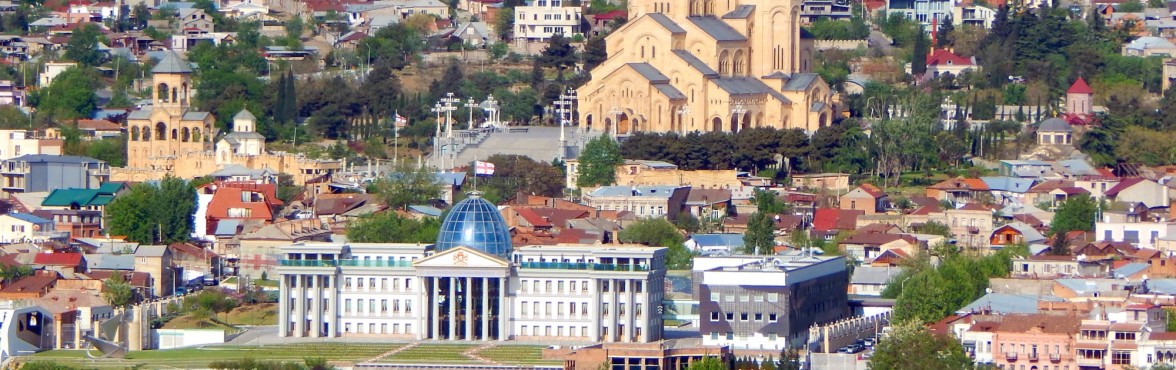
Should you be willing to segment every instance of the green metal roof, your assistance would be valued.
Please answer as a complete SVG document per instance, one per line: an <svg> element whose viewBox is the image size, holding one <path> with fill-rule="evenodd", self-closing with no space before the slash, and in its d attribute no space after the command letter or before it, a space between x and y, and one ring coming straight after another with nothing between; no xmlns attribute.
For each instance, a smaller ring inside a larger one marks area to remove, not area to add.
<svg viewBox="0 0 1176 370"><path fill-rule="evenodd" d="M76 205L80 207L89 206L103 206L113 201L114 195L97 189L55 189L42 201L42 206L69 207Z"/></svg>
<svg viewBox="0 0 1176 370"><path fill-rule="evenodd" d="M125 183L121 182L107 182L102 184L101 184L97 190L101 193L106 194L114 194L121 190Z"/></svg>

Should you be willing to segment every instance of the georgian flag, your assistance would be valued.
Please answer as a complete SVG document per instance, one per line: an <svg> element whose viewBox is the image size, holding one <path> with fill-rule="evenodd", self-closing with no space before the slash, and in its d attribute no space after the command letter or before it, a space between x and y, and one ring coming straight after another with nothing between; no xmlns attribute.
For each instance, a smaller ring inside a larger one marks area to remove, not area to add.
<svg viewBox="0 0 1176 370"><path fill-rule="evenodd" d="M475 161L475 175L493 175L495 171L495 166L492 162Z"/></svg>

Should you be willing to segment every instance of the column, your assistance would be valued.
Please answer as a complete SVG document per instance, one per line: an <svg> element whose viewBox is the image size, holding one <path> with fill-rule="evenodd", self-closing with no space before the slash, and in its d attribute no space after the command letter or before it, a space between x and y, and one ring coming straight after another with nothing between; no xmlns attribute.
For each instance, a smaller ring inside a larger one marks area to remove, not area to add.
<svg viewBox="0 0 1176 370"><path fill-rule="evenodd" d="M457 279L450 277L446 278L447 282L448 295L446 303L449 307L448 326L448 340L455 340L457 332L456 327L456 316L457 312L456 291L455 287Z"/></svg>
<svg viewBox="0 0 1176 370"><path fill-rule="evenodd" d="M321 283L319 275L311 275L308 298L310 298L310 307L309 311L311 318L310 337L316 338L321 336L322 326L322 314L321 291Z"/></svg>
<svg viewBox="0 0 1176 370"><path fill-rule="evenodd" d="M338 301L338 285L339 278L335 276L328 276L327 279L325 292L328 299L327 313L329 316L329 325L327 335L328 338L333 338L338 336L338 333L342 331L339 326L340 314L339 310L341 306Z"/></svg>
<svg viewBox="0 0 1176 370"><path fill-rule="evenodd" d="M465 311L464 315L465 323L465 334L463 337L464 340L475 340L474 333L474 321L472 317L474 312L472 304L473 302L473 278L469 277L466 277L464 283L462 295L465 302Z"/></svg>
<svg viewBox="0 0 1176 370"><path fill-rule="evenodd" d="M429 311L429 317L431 328L431 332L430 334L432 339L437 339L440 337L439 332L439 323L440 317L438 299L439 278L435 277L429 277L432 286L429 290L431 291L431 300L426 304Z"/></svg>
<svg viewBox="0 0 1176 370"><path fill-rule="evenodd" d="M298 294L295 296L295 312L293 316L295 320L295 337L301 337L305 336L307 314L306 309L306 298L305 277L302 275L295 275L294 279Z"/></svg>
<svg viewBox="0 0 1176 370"><path fill-rule="evenodd" d="M627 327L626 338L632 338L632 340L628 340L622 339L622 341L631 342L637 341L636 330L637 315L635 294L634 292L635 280L626 278L625 283L627 287L626 291L627 321Z"/></svg>
<svg viewBox="0 0 1176 370"><path fill-rule="evenodd" d="M482 278L481 288L482 292L482 296L481 300L483 306L479 313L482 337L481 335L481 340L490 340L489 331L489 320L491 316L491 307L489 299L490 278Z"/></svg>
<svg viewBox="0 0 1176 370"><path fill-rule="evenodd" d="M606 320L600 315L601 295L598 279L588 279L589 289L592 293L589 306L588 317L593 319L589 329L590 330L589 339L595 341L601 340L601 326Z"/></svg>
<svg viewBox="0 0 1176 370"><path fill-rule="evenodd" d="M509 334L508 326L510 307L506 300L506 287L505 280L509 277L498 277L499 301L498 306L496 309L498 319L499 333L498 341L506 341L510 335Z"/></svg>
<svg viewBox="0 0 1176 370"><path fill-rule="evenodd" d="M416 325L414 325L415 335L416 339L420 340L425 339L427 330L425 326L427 323L428 311L427 311L429 303L427 300L425 293L427 290L427 284L425 278L419 277L415 279L417 287L413 305L419 305L418 307L414 307L413 310L415 317Z"/></svg>
<svg viewBox="0 0 1176 370"><path fill-rule="evenodd" d="M280 337L284 337L289 336L289 331L290 309L289 305L290 289L289 283L290 277L287 275L280 275L279 292L279 321L278 325Z"/></svg>

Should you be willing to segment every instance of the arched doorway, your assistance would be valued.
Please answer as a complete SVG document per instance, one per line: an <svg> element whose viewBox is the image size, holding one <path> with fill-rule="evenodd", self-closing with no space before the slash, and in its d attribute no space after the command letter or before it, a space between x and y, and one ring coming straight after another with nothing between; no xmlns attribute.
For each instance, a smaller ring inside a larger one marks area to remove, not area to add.
<svg viewBox="0 0 1176 370"><path fill-rule="evenodd" d="M161 141L166 140L167 131L166 126L163 122L158 122L155 129L156 131L156 135L155 140Z"/></svg>
<svg viewBox="0 0 1176 370"><path fill-rule="evenodd" d="M604 121L604 128L603 132L607 134L611 134L612 133L613 123L611 118L605 118Z"/></svg>
<svg viewBox="0 0 1176 370"><path fill-rule="evenodd" d="M626 113L622 113L618 115L617 122L618 134L626 135L630 134L630 127L631 121Z"/></svg>
<svg viewBox="0 0 1176 370"><path fill-rule="evenodd" d="M827 126L828 124L828 114L826 113L822 113L819 118L819 128L823 128Z"/></svg>
<svg viewBox="0 0 1176 370"><path fill-rule="evenodd" d="M751 116L748 112L743 115L741 130L745 130L751 128Z"/></svg>
<svg viewBox="0 0 1176 370"><path fill-rule="evenodd" d="M586 127L590 128L594 128L593 125L593 115L588 113L585 117Z"/></svg>
<svg viewBox="0 0 1176 370"><path fill-rule="evenodd" d="M738 132L739 115L733 113L730 119L730 123L729 132L734 133Z"/></svg>
<svg viewBox="0 0 1176 370"><path fill-rule="evenodd" d="M712 131L717 132L722 132L723 124L720 117L714 117L712 120Z"/></svg>
<svg viewBox="0 0 1176 370"><path fill-rule="evenodd" d="M639 132L640 128L641 119L639 118L633 118L632 121L631 128L631 132L628 133L630 134L634 134L638 132Z"/></svg>

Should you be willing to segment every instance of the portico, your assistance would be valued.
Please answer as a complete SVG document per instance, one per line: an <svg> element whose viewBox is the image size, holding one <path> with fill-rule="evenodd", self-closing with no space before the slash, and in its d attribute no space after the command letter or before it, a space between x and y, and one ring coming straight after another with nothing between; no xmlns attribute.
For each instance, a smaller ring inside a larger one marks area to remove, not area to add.
<svg viewBox="0 0 1176 370"><path fill-rule="evenodd" d="M502 318L502 307L506 301L507 281L511 272L508 263L500 258L465 247L457 247L418 261L415 265L417 276L421 276L425 292L430 292L426 299L428 330L420 339L463 340L506 340L501 333L507 332L506 323Z"/></svg>

